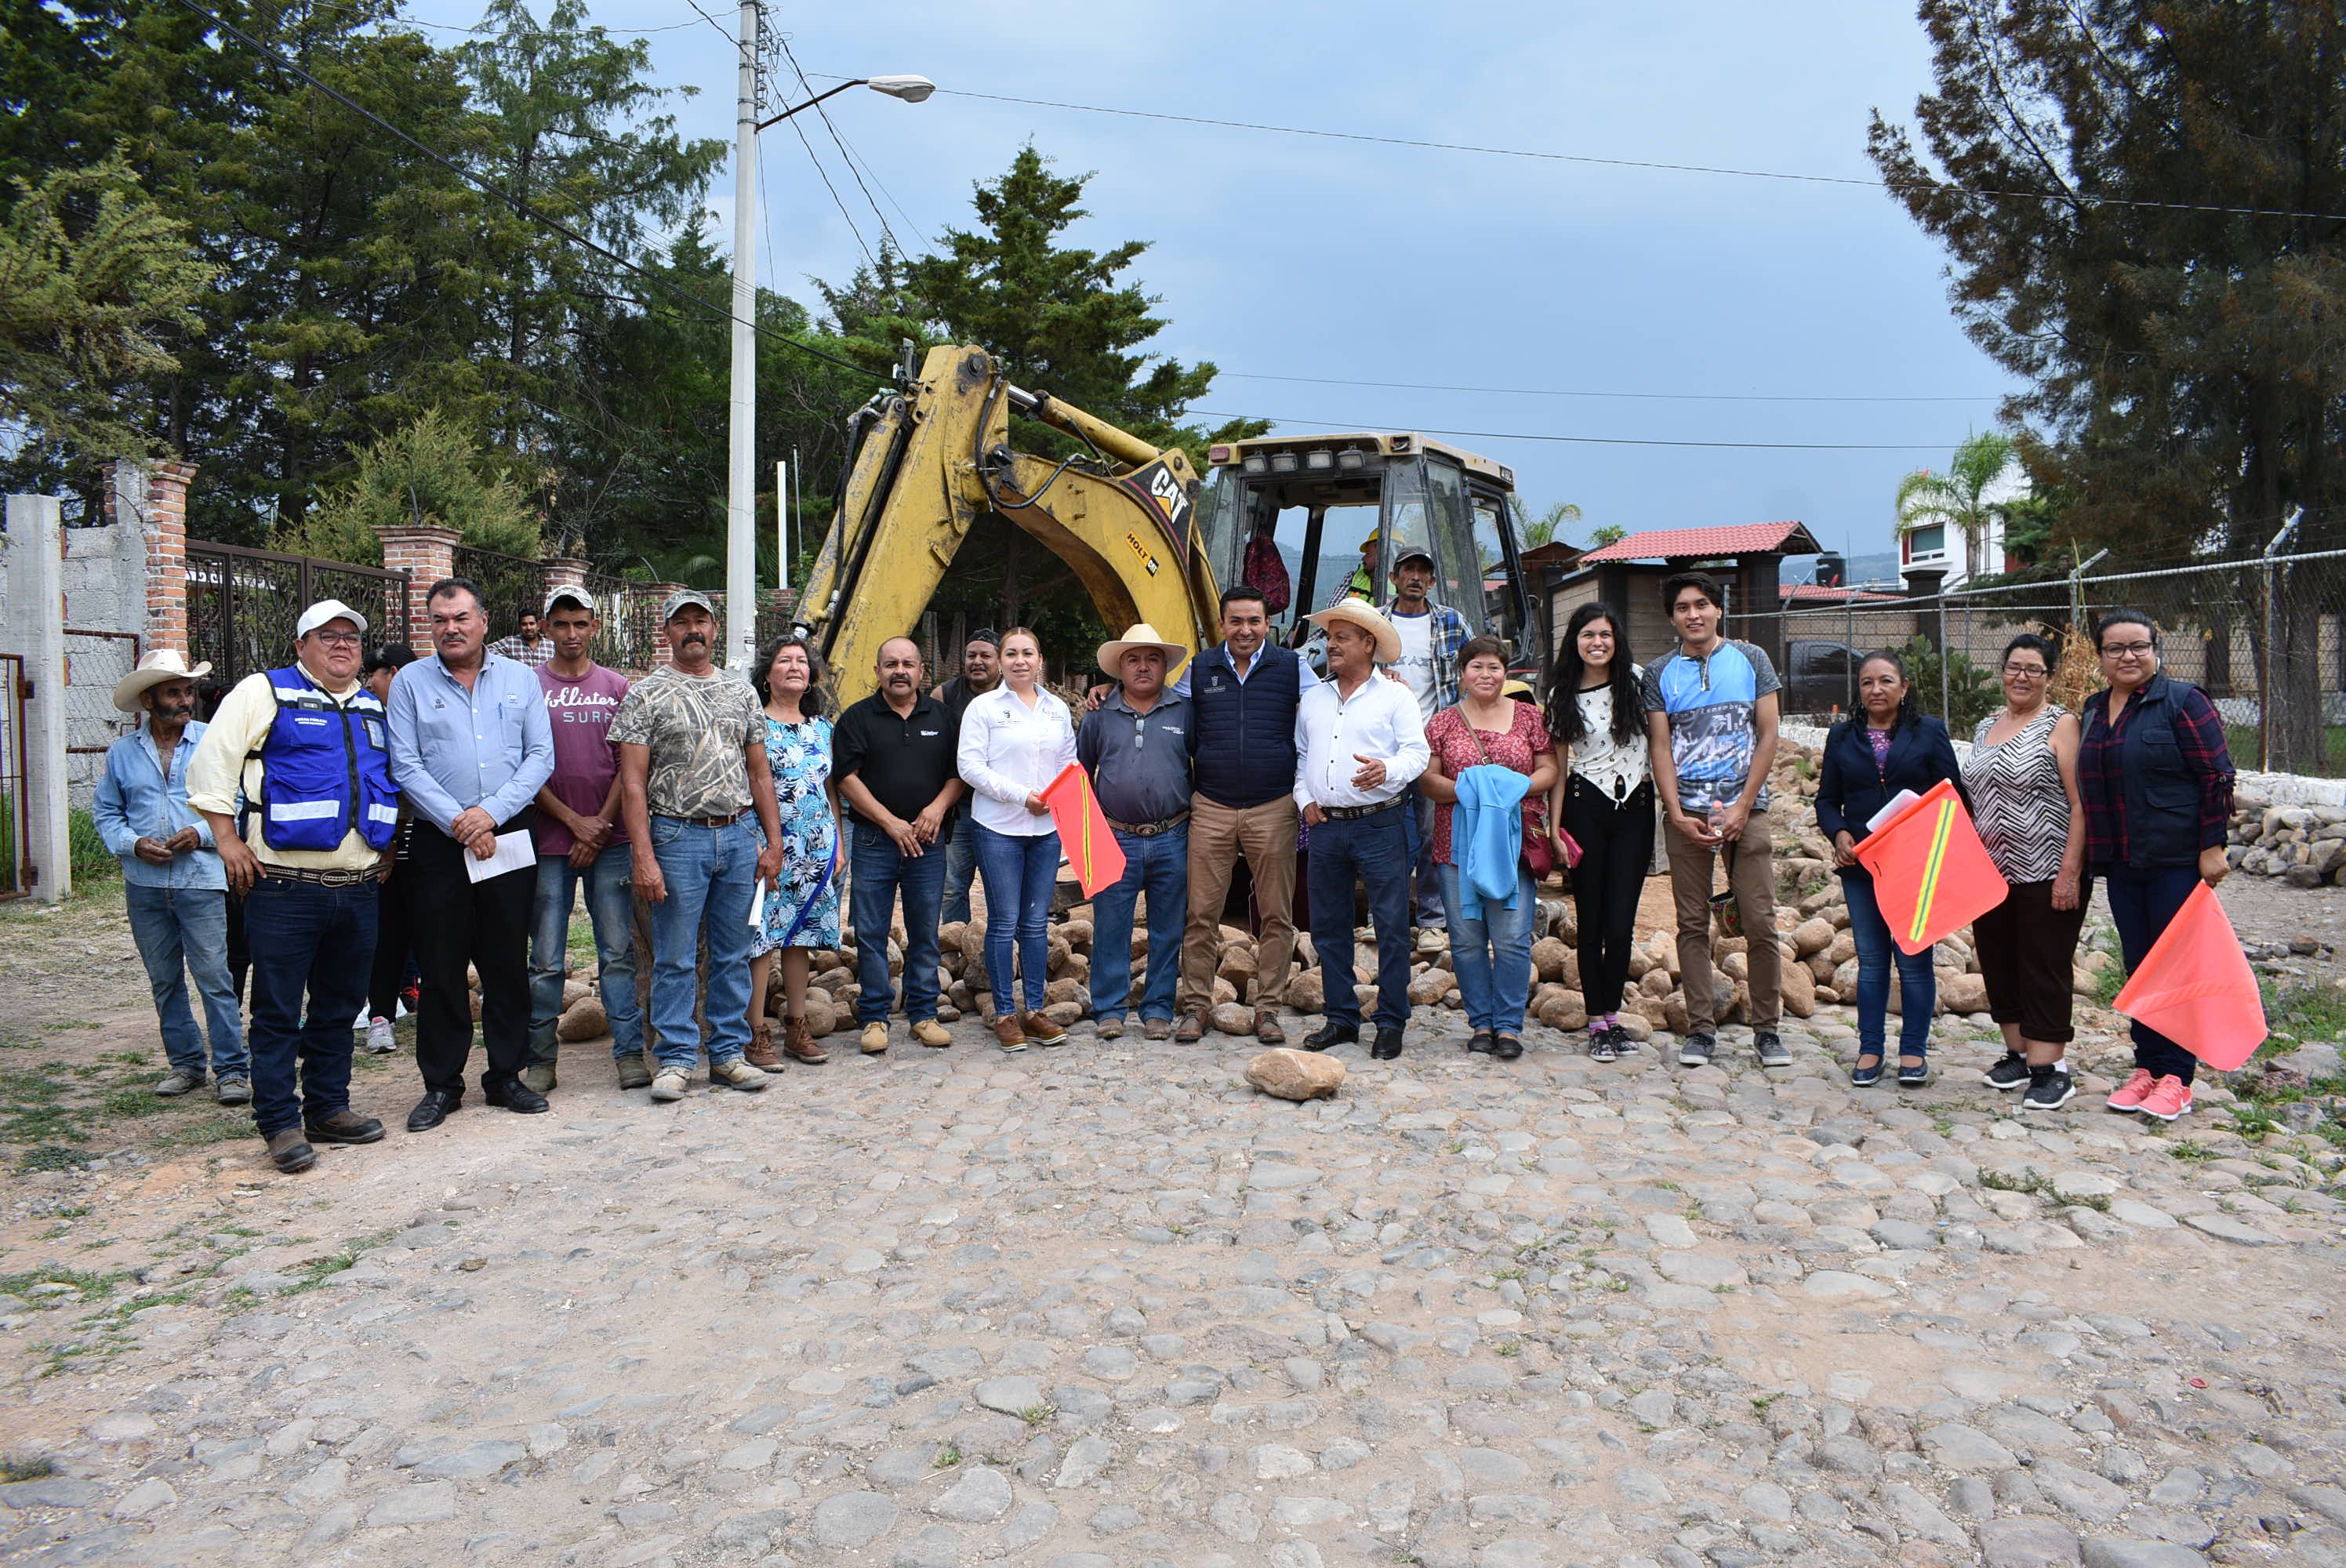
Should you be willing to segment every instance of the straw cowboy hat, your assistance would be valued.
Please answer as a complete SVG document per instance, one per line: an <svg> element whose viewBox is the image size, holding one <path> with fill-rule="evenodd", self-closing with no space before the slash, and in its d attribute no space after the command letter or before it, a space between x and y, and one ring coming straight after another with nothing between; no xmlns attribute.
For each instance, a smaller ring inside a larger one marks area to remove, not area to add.
<svg viewBox="0 0 2346 1568"><path fill-rule="evenodd" d="M1105 672L1120 677L1122 657L1127 650L1153 647L1161 650L1166 657L1165 677L1169 680L1174 672L1188 657L1188 651L1184 646L1162 638L1148 623L1137 623L1127 629L1123 637L1100 645L1097 650L1098 667Z"/></svg>
<svg viewBox="0 0 2346 1568"><path fill-rule="evenodd" d="M1308 619L1326 631L1335 620L1349 621L1370 631L1375 640L1376 662L1382 665L1390 665L1400 657L1402 650L1399 632L1385 615L1363 601L1347 598L1309 616Z"/></svg>
<svg viewBox="0 0 2346 1568"><path fill-rule="evenodd" d="M198 679L209 674L212 667L208 661L190 667L183 652L173 648L154 649L141 657L135 670L117 683L113 694L113 705L122 712L139 711L138 696L150 687L175 679Z"/></svg>

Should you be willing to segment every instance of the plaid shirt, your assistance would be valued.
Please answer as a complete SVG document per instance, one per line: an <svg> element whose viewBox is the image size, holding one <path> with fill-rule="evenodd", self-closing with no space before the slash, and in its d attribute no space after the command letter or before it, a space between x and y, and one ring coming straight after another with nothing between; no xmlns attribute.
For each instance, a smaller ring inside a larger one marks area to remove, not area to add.
<svg viewBox="0 0 2346 1568"><path fill-rule="evenodd" d="M2198 781L2198 844L2204 850L2228 842L2235 777L2220 716L2198 687L2170 680L2163 674L2155 675L2125 707L2115 728L2108 720L2108 691L2094 693L2085 703L2077 775L2086 819L2086 859L2088 866L2124 862L2127 857L2127 832L2123 748L2124 735L2144 705L2141 698L2164 687L2178 751Z"/></svg>
<svg viewBox="0 0 2346 1568"><path fill-rule="evenodd" d="M1427 614L1432 617L1429 628L1429 639L1433 676L1435 713L1454 704L1459 700L1458 654L1470 636L1470 630L1460 612L1450 606L1428 600ZM1397 597L1381 607L1389 618L1396 612Z"/></svg>

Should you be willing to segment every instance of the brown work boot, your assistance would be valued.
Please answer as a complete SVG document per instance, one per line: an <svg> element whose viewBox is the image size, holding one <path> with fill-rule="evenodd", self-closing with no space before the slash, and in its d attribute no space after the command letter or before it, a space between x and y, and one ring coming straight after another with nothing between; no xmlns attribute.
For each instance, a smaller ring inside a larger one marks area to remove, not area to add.
<svg viewBox="0 0 2346 1568"><path fill-rule="evenodd" d="M1026 1038L1017 1013L1005 1013L998 1018L994 1027L998 1043L1003 1050L1009 1053L1023 1052L1027 1048Z"/></svg>
<svg viewBox="0 0 2346 1568"><path fill-rule="evenodd" d="M277 1169L289 1174L304 1171L315 1165L317 1156L299 1126L285 1129L270 1136L267 1142L267 1150Z"/></svg>
<svg viewBox="0 0 2346 1568"><path fill-rule="evenodd" d="M745 1049L744 1058L752 1067L764 1071L780 1071L781 1061L774 1050L771 1023L762 1020L754 1028L751 1041Z"/></svg>
<svg viewBox="0 0 2346 1568"><path fill-rule="evenodd" d="M1273 1010L1265 1008L1257 1010L1254 1023L1254 1033L1259 1042L1270 1045L1284 1045L1287 1037Z"/></svg>
<svg viewBox="0 0 2346 1568"><path fill-rule="evenodd" d="M1145 1038L1154 1041L1161 1041L1169 1038L1172 1033L1172 1025L1169 1020L1153 1018L1145 1021L1143 1030Z"/></svg>
<svg viewBox="0 0 2346 1568"><path fill-rule="evenodd" d="M1038 1010L1023 1014L1020 1023L1028 1040L1038 1046L1052 1047L1065 1044L1069 1037L1066 1029Z"/></svg>
<svg viewBox="0 0 2346 1568"><path fill-rule="evenodd" d="M1202 1040L1209 1027L1207 1015L1201 1011L1185 1014L1174 1033L1174 1040L1182 1043L1193 1043Z"/></svg>
<svg viewBox="0 0 2346 1568"><path fill-rule="evenodd" d="M811 1033L804 1017L785 1018L783 1051L791 1058L809 1064L820 1064L829 1061L828 1054L816 1042Z"/></svg>

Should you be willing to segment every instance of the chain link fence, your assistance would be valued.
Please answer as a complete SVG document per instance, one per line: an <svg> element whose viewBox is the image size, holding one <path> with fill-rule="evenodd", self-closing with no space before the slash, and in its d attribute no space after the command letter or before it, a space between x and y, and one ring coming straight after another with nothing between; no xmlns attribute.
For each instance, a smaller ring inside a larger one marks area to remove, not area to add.
<svg viewBox="0 0 2346 1568"><path fill-rule="evenodd" d="M2098 616L2118 607L2145 611L2157 626L2163 670L2206 691L2222 714L2236 766L2328 778L2346 777L2346 550L2198 563L2186 566L1964 589L1915 598L1854 598L1848 603L1732 617L1731 634L1781 651L1785 714L1819 721L1856 709L1856 671L1865 654L1886 648L1901 653L1923 709L1947 721L1957 738L1967 738L1979 718L2002 704L1998 670L2011 637L2031 630L2053 638L2059 651L2053 697L2074 709L2103 684L2090 633Z"/></svg>
<svg viewBox="0 0 2346 1568"><path fill-rule="evenodd" d="M64 633L66 654L66 706L68 754L103 756L117 739L135 732L138 715L118 711L113 705L113 689L119 681L135 671L140 654L140 639L136 633L67 629Z"/></svg>

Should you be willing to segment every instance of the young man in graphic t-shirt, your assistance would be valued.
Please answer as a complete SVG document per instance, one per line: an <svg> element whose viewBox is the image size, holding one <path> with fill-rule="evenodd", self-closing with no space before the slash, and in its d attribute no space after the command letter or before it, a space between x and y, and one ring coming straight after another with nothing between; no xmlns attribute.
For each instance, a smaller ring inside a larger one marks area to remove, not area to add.
<svg viewBox="0 0 2346 1568"><path fill-rule="evenodd" d="M1678 649L1646 667L1642 688L1655 781L1661 796L1688 1022L1678 1057L1684 1066L1707 1064L1716 1049L1717 1003L1709 948L1713 864L1723 857L1745 933L1754 1048L1763 1067L1789 1066L1790 1058L1779 1039L1780 955L1776 939L1768 779L1777 747L1780 681L1763 648L1720 636L1725 596L1716 579L1699 571L1671 575L1663 585L1663 601L1681 641Z"/></svg>
<svg viewBox="0 0 2346 1568"><path fill-rule="evenodd" d="M536 671L554 737L555 771L536 797L537 881L532 916L530 1034L524 1084L542 1094L556 1086L558 1023L564 989L568 924L578 883L583 878L598 953L598 984L609 1024L621 1088L639 1087L650 1080L643 1060L643 1017L637 987L631 853L621 814L617 759L607 731L630 684L623 675L595 663L589 650L600 623L590 594L566 585L553 590L544 608L552 655Z"/></svg>
<svg viewBox="0 0 2346 1568"><path fill-rule="evenodd" d="M1423 546L1403 546L1392 567L1393 599L1382 608L1401 637L1401 655L1390 667L1417 697L1422 723L1458 700L1457 654L1470 634L1464 617L1455 608L1432 601L1429 596L1436 575L1432 555ZM1413 924L1419 929L1444 930L1447 919L1433 860L1434 802L1412 786L1408 793L1408 840L1415 878L1412 909Z"/></svg>

